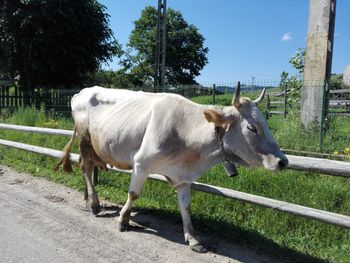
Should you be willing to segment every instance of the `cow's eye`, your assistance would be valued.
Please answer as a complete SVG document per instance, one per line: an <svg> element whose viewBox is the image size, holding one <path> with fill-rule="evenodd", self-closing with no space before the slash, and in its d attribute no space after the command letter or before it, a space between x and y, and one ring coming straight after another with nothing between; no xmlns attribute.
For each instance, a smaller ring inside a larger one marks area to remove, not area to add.
<svg viewBox="0 0 350 263"><path fill-rule="evenodd" d="M255 133L257 133L257 131L256 127L249 125L247 126L248 130L249 130Z"/></svg>

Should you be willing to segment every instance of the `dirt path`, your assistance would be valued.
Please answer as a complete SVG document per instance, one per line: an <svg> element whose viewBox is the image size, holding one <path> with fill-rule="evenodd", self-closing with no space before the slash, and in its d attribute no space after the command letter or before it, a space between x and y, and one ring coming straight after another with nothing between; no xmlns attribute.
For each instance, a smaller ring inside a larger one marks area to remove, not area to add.
<svg viewBox="0 0 350 263"><path fill-rule="evenodd" d="M269 257L258 255L249 249L236 246L211 237L203 237L212 244L212 251L205 254L194 253L184 243L182 233L182 226L163 221L149 215L137 214L137 227L129 232L119 233L116 228L116 219L120 208L106 203L106 209L99 217L94 217L82 209L83 202L81 193L63 186L42 179L36 178L24 173L19 173L7 167L0 166L0 262L139 262L226 262L278 262Z"/></svg>

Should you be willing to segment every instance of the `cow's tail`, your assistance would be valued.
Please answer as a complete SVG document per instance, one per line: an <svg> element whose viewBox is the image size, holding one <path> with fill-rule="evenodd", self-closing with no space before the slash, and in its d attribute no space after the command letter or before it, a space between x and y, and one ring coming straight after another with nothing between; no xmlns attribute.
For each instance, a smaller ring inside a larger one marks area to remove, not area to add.
<svg viewBox="0 0 350 263"><path fill-rule="evenodd" d="M74 126L74 132L66 146L65 146L63 151L64 153L63 157L60 159L59 163L56 164L54 168L54 169L56 172L63 163L63 168L64 172L69 173L70 173L73 171L72 166L70 160L70 154L74 140L76 133L76 129Z"/></svg>

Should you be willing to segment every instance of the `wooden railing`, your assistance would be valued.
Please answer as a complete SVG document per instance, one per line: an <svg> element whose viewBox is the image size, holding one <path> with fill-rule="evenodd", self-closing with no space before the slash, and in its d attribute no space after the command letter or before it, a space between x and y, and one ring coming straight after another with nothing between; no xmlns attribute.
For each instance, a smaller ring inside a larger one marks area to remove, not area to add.
<svg viewBox="0 0 350 263"><path fill-rule="evenodd" d="M330 90L329 98L328 103L329 107L328 108L328 113L332 115L345 116L350 116L350 89L340 89L338 90Z"/></svg>
<svg viewBox="0 0 350 263"><path fill-rule="evenodd" d="M268 92L266 96L266 105L268 116L266 117L270 117L274 114L284 115L283 116L285 119L288 113L288 106L287 89L287 85L284 85L284 90L279 92Z"/></svg>

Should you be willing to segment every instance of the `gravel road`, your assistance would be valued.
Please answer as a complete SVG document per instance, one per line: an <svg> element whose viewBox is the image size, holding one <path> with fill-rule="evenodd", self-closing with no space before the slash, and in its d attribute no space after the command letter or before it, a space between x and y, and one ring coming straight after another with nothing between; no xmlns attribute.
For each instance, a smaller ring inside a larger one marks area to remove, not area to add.
<svg viewBox="0 0 350 263"><path fill-rule="evenodd" d="M69 188L23 173L17 172L7 167L0 165L0 262L55 262L59 263L76 262L176 262L217 262L221 263L234 262L278 262L276 260L264 255L258 255L249 249L230 244L220 239L208 236L204 237L205 242L209 244L210 252L203 254L194 253L184 244L181 224L176 225L158 218L149 214L131 213L134 227L131 231L122 233L118 232L116 226L116 218L119 214L120 206L104 202L106 209L96 218L82 208L84 203L82 194Z"/></svg>

